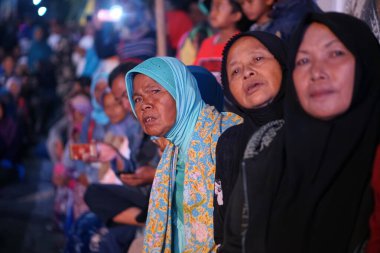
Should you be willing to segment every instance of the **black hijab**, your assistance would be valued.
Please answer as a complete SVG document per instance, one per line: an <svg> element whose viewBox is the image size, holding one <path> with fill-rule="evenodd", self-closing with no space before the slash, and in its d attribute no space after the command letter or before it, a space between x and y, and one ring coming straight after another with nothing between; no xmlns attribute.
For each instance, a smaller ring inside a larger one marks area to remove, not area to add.
<svg viewBox="0 0 380 253"><path fill-rule="evenodd" d="M229 200L229 198L238 175L241 162L246 145L251 135L264 124L273 120L283 118L283 112L284 84L287 77L287 62L285 46L282 40L274 35L264 32L254 31L250 32L241 33L233 37L227 43L223 52L222 65L222 83L224 87L224 93L228 100L233 103L235 108L233 111L237 113L244 118L244 123L227 129L219 138L216 150L216 171L215 178L217 182L220 182L223 193L223 206L217 206L214 210L214 223L215 239L217 243L223 242L223 230L224 216ZM248 109L241 107L231 93L227 75L227 58L231 47L241 38L247 36L252 37L260 41L276 59L282 68L282 81L280 89L278 93L272 101L266 106L256 109ZM236 223L234 220L232 223Z"/></svg>
<svg viewBox="0 0 380 253"><path fill-rule="evenodd" d="M227 43L223 51L221 77L225 96L236 108L236 113L237 113L244 118L245 122L247 121L256 126L256 129L269 121L282 117L282 102L284 95L284 89L287 78L287 58L285 45L281 39L274 35L269 33L258 31L250 31L248 32L240 33L231 38ZM230 49L235 42L241 38L247 36L252 37L260 41L276 59L282 68L282 81L279 92L270 104L264 107L253 109L248 109L241 107L237 101L233 96L230 89L227 72L227 59Z"/></svg>
<svg viewBox="0 0 380 253"><path fill-rule="evenodd" d="M328 13L318 14L312 13L307 16L296 31L291 44L291 70L294 69L295 56L307 27L314 22L323 24L328 27L355 57L355 78L353 98L349 109L341 115L330 120L324 121L313 118L303 110L296 95L294 85L289 85L286 93L284 118L286 123L281 135L265 153L256 157L254 173L247 169L248 184L251 183L249 196L252 201L247 238L253 236L257 240L247 240L245 246L246 252L268 252L272 253L285 252L299 253L312 252L355 252L369 236L369 218L372 211L372 197L370 182L376 148L379 142L380 126L380 47L373 34L365 23L349 15L337 13ZM248 179L261 171L262 177L255 181L266 181L258 186ZM252 159L245 161L249 166Z"/></svg>

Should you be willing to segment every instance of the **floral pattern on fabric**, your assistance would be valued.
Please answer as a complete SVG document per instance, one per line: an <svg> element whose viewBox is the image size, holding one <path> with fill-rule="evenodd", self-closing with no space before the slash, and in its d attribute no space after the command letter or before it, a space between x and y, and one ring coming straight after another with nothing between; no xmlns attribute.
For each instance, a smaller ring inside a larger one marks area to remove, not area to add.
<svg viewBox="0 0 380 253"><path fill-rule="evenodd" d="M184 215L185 239L185 248L184 252L216 252L216 247L213 235L213 204L215 169L215 153L217 141L220 135L227 129L232 126L242 123L242 119L238 116L232 113L220 113L213 107L209 106L205 106L202 110L198 118L190 144L188 151L188 159L185 166L184 191L183 209ZM144 241L144 252L163 252L167 253L172 252L171 242L172 228L172 216L171 218L175 178L176 165L178 150L173 144L169 144L166 148L156 171L156 175L153 184L150 198L149 209Z"/></svg>

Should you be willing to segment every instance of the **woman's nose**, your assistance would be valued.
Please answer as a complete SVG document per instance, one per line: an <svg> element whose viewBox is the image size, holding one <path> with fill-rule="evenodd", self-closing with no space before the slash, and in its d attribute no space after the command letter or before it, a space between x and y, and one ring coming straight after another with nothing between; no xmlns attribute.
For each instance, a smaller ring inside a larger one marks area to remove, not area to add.
<svg viewBox="0 0 380 253"><path fill-rule="evenodd" d="M244 79L247 79L255 75L256 74L254 70L252 69L246 69L244 72Z"/></svg>
<svg viewBox="0 0 380 253"><path fill-rule="evenodd" d="M327 77L322 63L318 61L319 62L314 62L311 67L310 71L311 71L310 75L311 75L310 77L312 81L323 80Z"/></svg>

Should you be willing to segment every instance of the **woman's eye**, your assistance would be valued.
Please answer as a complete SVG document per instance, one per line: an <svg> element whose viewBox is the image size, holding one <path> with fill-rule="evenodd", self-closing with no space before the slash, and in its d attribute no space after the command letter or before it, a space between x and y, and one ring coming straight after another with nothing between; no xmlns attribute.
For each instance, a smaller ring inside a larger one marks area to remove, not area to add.
<svg viewBox="0 0 380 253"><path fill-rule="evenodd" d="M333 50L335 51L331 52L331 56L334 57L336 57L344 55L344 52L340 50Z"/></svg>
<svg viewBox="0 0 380 253"><path fill-rule="evenodd" d="M238 70L240 69L233 69L231 73L231 76L237 75L240 71Z"/></svg>
<svg viewBox="0 0 380 253"><path fill-rule="evenodd" d="M142 101L141 97L136 97L135 99L134 97L134 102L137 103L141 102Z"/></svg>
<svg viewBox="0 0 380 253"><path fill-rule="evenodd" d="M259 57L255 57L255 61L258 62L262 61L262 60L265 58L261 56Z"/></svg>
<svg viewBox="0 0 380 253"><path fill-rule="evenodd" d="M296 61L296 66L301 66L306 64L310 61L306 58L302 58L297 60Z"/></svg>
<svg viewBox="0 0 380 253"><path fill-rule="evenodd" d="M153 92L151 93L156 94L158 93L162 90L156 89L155 89L151 91Z"/></svg>

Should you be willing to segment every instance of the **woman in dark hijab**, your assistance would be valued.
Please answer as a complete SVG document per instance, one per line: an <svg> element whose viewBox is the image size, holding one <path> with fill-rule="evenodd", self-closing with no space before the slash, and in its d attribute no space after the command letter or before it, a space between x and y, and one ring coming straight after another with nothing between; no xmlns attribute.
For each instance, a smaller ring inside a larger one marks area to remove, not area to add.
<svg viewBox="0 0 380 253"><path fill-rule="evenodd" d="M345 14L333 13L309 14L294 34L291 53L291 67L294 83L286 92L284 117L286 124L268 146L259 145L267 142L264 137L254 135L248 143L243 162L242 169L246 212L247 216L242 225L243 243L245 252L290 252L294 253L317 252L359 252L369 236L369 221L373 208L373 198L371 186L371 176L374 170L380 170L374 166L375 152L379 142L380 124L380 47L374 36L365 23Z"/></svg>
<svg viewBox="0 0 380 253"><path fill-rule="evenodd" d="M269 33L255 31L238 34L227 43L223 53L222 68L222 82L227 99L232 102L235 107L238 114L244 118L244 123L230 128L222 134L217 144L216 159L216 174L214 208L214 218L215 238L217 245L223 241L223 226L226 209L229 202L229 196L232 190L239 172L240 165L246 145L250 136L260 127L270 121L282 118L282 103L284 95L283 88L287 73L285 47L281 39ZM230 225L239 224L234 219ZM240 234L235 235L240 238Z"/></svg>

